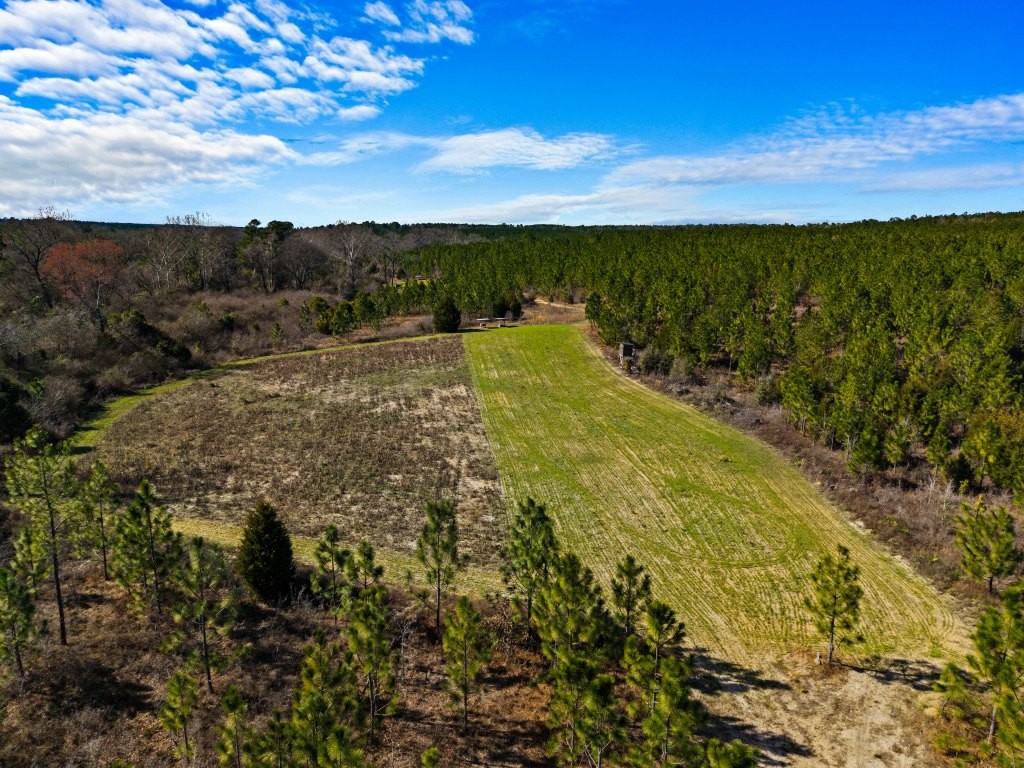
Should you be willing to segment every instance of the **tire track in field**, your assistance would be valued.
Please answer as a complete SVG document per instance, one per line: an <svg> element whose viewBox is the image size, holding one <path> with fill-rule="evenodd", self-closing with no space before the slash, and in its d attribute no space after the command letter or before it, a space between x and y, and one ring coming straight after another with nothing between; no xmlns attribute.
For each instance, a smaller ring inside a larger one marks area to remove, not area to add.
<svg viewBox="0 0 1024 768"><path fill-rule="evenodd" d="M578 553L607 587L617 561L631 551L651 573L657 594L679 610L694 641L736 660L754 661L767 652L779 654L816 644L802 601L810 592L808 575L818 558L842 543L861 567L863 590L862 629L868 639L861 652L924 657L963 647L964 631L944 601L925 582L885 553L844 519L797 472L767 446L618 374L573 327L540 325L464 336L487 434L497 458L504 495L510 510L528 495L548 505L563 543Z"/></svg>

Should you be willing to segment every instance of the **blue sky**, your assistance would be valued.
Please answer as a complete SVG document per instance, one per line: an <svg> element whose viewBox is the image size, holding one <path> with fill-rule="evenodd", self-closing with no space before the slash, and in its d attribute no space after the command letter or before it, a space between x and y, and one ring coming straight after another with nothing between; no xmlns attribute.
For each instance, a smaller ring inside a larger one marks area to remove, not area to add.
<svg viewBox="0 0 1024 768"><path fill-rule="evenodd" d="M1024 4L1013 2L810 3L440 0L333 2L178 0L11 0L0 5L0 217L28 215L50 205L84 219L149 222L198 211L226 225L281 218L303 226L355 220L593 224L837 221L957 212L1024 210Z"/></svg>

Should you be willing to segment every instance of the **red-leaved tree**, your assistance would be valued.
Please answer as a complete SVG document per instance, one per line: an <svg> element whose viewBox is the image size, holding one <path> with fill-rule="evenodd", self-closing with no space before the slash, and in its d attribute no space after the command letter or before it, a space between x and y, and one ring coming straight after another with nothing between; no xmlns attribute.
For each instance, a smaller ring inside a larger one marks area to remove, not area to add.
<svg viewBox="0 0 1024 768"><path fill-rule="evenodd" d="M104 326L103 308L116 287L124 269L124 249L111 240L93 240L79 243L59 243L50 248L42 262L42 270L45 276L57 286L65 297L78 301L88 313L101 331Z"/></svg>

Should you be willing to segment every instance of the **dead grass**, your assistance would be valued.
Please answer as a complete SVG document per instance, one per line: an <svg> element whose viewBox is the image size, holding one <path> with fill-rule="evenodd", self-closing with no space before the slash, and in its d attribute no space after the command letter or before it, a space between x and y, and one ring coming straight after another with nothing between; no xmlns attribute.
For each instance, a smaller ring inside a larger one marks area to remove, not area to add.
<svg viewBox="0 0 1024 768"><path fill-rule="evenodd" d="M285 357L217 372L189 385L142 402L109 426L95 448L116 480L129 489L146 477L180 520L198 519L237 527L257 498L265 497L277 507L292 534L315 539L329 522L336 524L350 543L366 538L380 549L408 555L414 548L427 500L455 498L459 515L461 544L476 566L494 568L505 523L496 466L487 444L460 339L450 337Z"/></svg>

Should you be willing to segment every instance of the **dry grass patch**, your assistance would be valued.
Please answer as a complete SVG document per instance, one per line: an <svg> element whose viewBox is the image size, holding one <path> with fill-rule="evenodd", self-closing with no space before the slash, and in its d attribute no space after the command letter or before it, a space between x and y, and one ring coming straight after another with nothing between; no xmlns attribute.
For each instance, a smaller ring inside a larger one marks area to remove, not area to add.
<svg viewBox="0 0 1024 768"><path fill-rule="evenodd" d="M460 338L452 337L350 348L327 353L287 356L214 372L188 385L144 399L107 427L95 448L116 479L129 488L148 476L176 517L239 526L247 509L262 495L278 508L292 534L313 539L332 521L352 543L365 537L380 549L409 555L421 527L425 502L439 498L455 498L459 515L461 543L477 567L495 568L505 522L496 467L485 437Z"/></svg>

